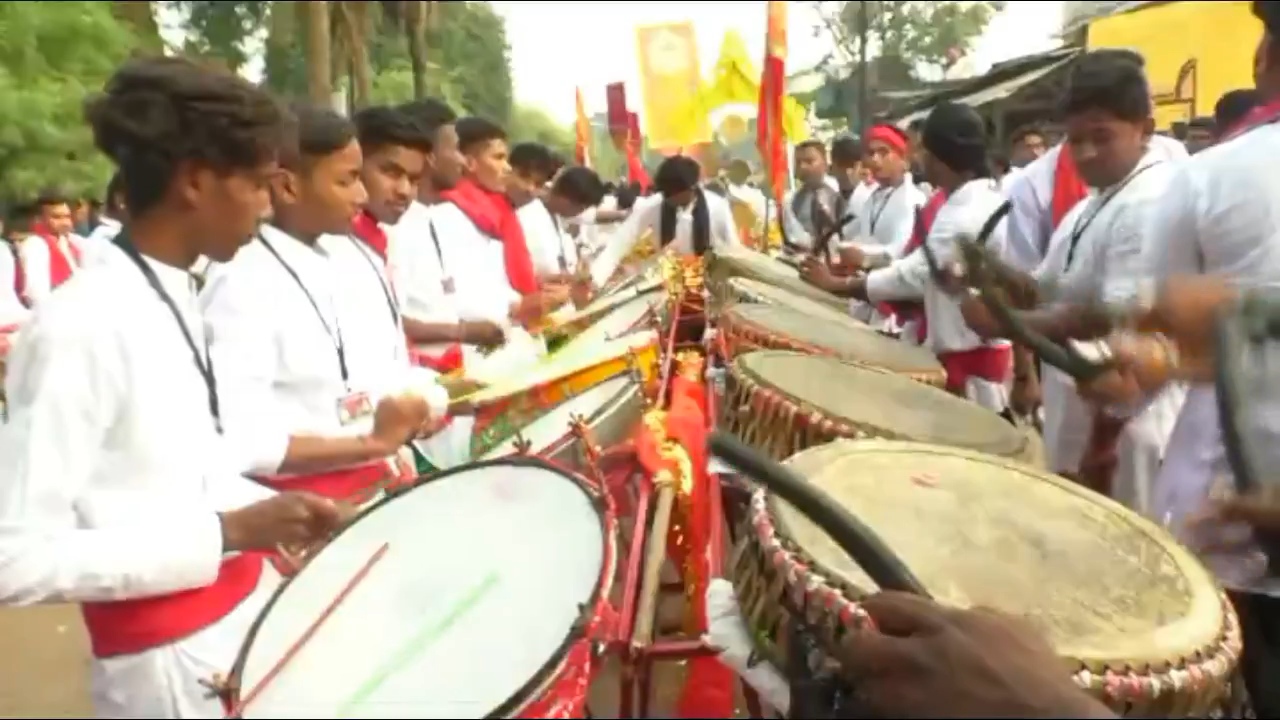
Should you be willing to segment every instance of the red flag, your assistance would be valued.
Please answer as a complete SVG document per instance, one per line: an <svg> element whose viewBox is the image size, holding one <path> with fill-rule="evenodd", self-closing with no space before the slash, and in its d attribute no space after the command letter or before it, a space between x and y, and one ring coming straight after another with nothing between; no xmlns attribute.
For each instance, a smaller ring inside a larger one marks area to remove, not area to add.
<svg viewBox="0 0 1280 720"><path fill-rule="evenodd" d="M757 145L767 172L769 189L775 202L780 206L786 190L788 173L788 162L785 133L782 122L786 75L785 66L787 39L787 3L776 0L770 0L768 4L765 60L762 67L757 124Z"/></svg>
<svg viewBox="0 0 1280 720"><path fill-rule="evenodd" d="M578 165L591 168L591 126L585 111L585 107L581 88L576 88L575 146L575 160Z"/></svg>
<svg viewBox="0 0 1280 720"><path fill-rule="evenodd" d="M619 82L606 85L606 113L608 130L617 147L621 150L625 148L630 128L629 121L632 114L628 110L624 83Z"/></svg>
<svg viewBox="0 0 1280 720"><path fill-rule="evenodd" d="M651 184L651 180L640 158L640 152L642 140L639 127L638 114L629 111L627 126L628 127L625 151L629 181L639 184L642 192L647 191Z"/></svg>

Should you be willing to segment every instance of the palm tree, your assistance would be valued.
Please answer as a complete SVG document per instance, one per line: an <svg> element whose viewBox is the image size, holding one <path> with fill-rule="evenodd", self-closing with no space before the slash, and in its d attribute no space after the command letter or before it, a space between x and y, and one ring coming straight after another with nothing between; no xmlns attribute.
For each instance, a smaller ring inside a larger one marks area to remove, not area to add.
<svg viewBox="0 0 1280 720"><path fill-rule="evenodd" d="M333 93L331 49L330 3L324 0L307 0L301 4L305 20L308 59L307 74L308 98L314 103L327 106L332 100Z"/></svg>

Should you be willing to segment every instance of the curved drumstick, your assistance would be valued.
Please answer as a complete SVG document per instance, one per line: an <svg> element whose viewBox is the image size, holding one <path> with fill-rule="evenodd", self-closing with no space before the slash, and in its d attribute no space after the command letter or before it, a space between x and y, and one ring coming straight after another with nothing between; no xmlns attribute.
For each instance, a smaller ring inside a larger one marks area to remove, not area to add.
<svg viewBox="0 0 1280 720"><path fill-rule="evenodd" d="M715 431L710 435L709 446L710 453L759 483L792 505L831 537L867 574L881 589L908 592L925 597L930 596L923 584L898 556L868 527L825 493L784 466L723 431Z"/></svg>
<svg viewBox="0 0 1280 720"><path fill-rule="evenodd" d="M1029 348L1045 362L1063 371L1079 382L1089 382L1107 370L1108 364L1090 361L1069 345L1058 345L1020 321L1005 302L1003 293L989 277L986 247L962 238L957 240L965 265L967 278L979 294L979 298L997 321L1005 337Z"/></svg>
<svg viewBox="0 0 1280 720"><path fill-rule="evenodd" d="M1218 317L1214 329L1216 361L1215 368L1216 393L1222 439L1238 493L1257 491L1261 486L1261 457L1255 445L1241 429L1244 423L1243 408L1250 395L1241 371L1247 348L1280 338L1280 303L1273 299L1246 294L1236 307L1228 309Z"/></svg>

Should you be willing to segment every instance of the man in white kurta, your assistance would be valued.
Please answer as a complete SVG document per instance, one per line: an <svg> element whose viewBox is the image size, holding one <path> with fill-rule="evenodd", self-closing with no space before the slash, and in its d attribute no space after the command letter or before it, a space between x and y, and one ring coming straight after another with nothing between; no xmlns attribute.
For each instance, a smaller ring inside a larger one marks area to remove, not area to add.
<svg viewBox="0 0 1280 720"><path fill-rule="evenodd" d="M32 224L32 232L16 244L21 258L21 270L24 276L22 284L25 303L33 307L44 300L52 291L72 277L85 264L86 254L82 246L83 240L72 232L73 222L70 204L59 196L48 196L37 200L38 214Z"/></svg>
<svg viewBox="0 0 1280 720"><path fill-rule="evenodd" d="M658 193L637 200L626 220L609 238L603 251L591 264L591 280L596 288L603 287L647 231L651 231L661 245L664 231L669 239L660 249L682 255L696 254L699 241L694 232L696 214L705 212L708 223L705 250L742 246L728 201L714 193L703 192L698 186L699 167L694 159L682 156L667 158L655 174L655 183ZM672 227L663 228L664 214L671 219Z"/></svg>

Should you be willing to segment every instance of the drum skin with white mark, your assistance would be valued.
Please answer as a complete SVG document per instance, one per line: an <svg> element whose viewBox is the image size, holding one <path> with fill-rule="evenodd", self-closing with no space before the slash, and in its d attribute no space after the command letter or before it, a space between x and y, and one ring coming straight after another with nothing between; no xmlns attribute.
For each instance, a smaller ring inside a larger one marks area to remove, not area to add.
<svg viewBox="0 0 1280 720"><path fill-rule="evenodd" d="M611 631L612 612L608 600L616 563L616 520L605 497L584 478L535 458L523 457L477 463L445 471L374 504L310 558L301 570L279 588L250 631L232 673L233 707L242 692L252 700L239 711L242 718L582 718L588 686L595 668L597 644ZM385 543L382 557L338 604L333 601ZM310 628L315 632L282 663Z"/></svg>

